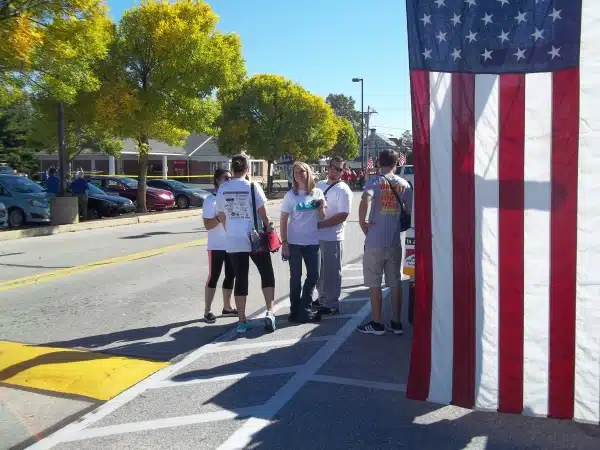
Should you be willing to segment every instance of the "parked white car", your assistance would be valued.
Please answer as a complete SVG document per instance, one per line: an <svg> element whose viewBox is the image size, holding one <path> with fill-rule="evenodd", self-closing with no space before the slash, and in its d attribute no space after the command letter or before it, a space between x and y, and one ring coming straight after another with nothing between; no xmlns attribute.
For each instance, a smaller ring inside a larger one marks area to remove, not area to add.
<svg viewBox="0 0 600 450"><path fill-rule="evenodd" d="M4 204L0 202L0 229L9 227L8 226L8 217L7 210Z"/></svg>

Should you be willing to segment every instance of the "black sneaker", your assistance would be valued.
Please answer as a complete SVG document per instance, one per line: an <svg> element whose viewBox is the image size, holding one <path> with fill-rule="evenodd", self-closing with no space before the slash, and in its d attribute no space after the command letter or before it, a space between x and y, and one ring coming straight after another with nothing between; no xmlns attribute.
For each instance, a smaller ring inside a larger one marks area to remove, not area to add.
<svg viewBox="0 0 600 450"><path fill-rule="evenodd" d="M321 318L319 314L311 312L309 312L306 316L302 317L297 317L296 320L297 323L311 323L320 322Z"/></svg>
<svg viewBox="0 0 600 450"><path fill-rule="evenodd" d="M215 315L211 312L204 314L204 320L208 323L210 324L215 323L217 319Z"/></svg>
<svg viewBox="0 0 600 450"><path fill-rule="evenodd" d="M322 316L330 316L335 315L339 313L339 308L330 308L323 306L317 310L317 314L321 315Z"/></svg>
<svg viewBox="0 0 600 450"><path fill-rule="evenodd" d="M385 328L382 324L372 321L364 325L358 327L357 330L358 331L365 334L382 335L386 334L385 333Z"/></svg>
<svg viewBox="0 0 600 450"><path fill-rule="evenodd" d="M390 330L393 334L398 335L402 335L403 333L403 327L401 322L398 322L390 321L390 324L385 326L386 329Z"/></svg>
<svg viewBox="0 0 600 450"><path fill-rule="evenodd" d="M234 309L233 310L229 310L223 309L222 312L222 317L237 317L238 315L238 311Z"/></svg>
<svg viewBox="0 0 600 450"><path fill-rule="evenodd" d="M312 301L311 305L313 309L318 309L322 307L323 306L318 299L314 301Z"/></svg>

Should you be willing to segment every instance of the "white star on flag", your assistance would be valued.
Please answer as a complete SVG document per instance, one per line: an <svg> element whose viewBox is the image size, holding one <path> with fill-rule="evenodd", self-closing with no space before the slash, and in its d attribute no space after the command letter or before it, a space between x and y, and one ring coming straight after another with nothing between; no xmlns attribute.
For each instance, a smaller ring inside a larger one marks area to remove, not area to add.
<svg viewBox="0 0 600 450"><path fill-rule="evenodd" d="M431 24L431 15L424 14L423 18L419 19L423 22L424 25L429 24Z"/></svg>
<svg viewBox="0 0 600 450"><path fill-rule="evenodd" d="M516 53L513 55L517 57L517 61L518 61L525 58L525 53L526 49L521 50L521 49L518 48Z"/></svg>
<svg viewBox="0 0 600 450"><path fill-rule="evenodd" d="M509 4L509 0L496 0L501 3L501 6L504 6L505 4Z"/></svg>
<svg viewBox="0 0 600 450"><path fill-rule="evenodd" d="M519 12L519 13L515 18L518 22L518 24L522 24L521 23L526 21L525 17L527 13L525 12Z"/></svg>
<svg viewBox="0 0 600 450"><path fill-rule="evenodd" d="M447 33L440 30L439 30L437 35L435 36L437 40L438 38L439 43L443 42L441 41L446 41L446 37Z"/></svg>
<svg viewBox="0 0 600 450"><path fill-rule="evenodd" d="M461 20L462 15L456 15L458 14L454 13L454 17L449 20L456 26L458 23L462 23Z"/></svg>
<svg viewBox="0 0 600 450"><path fill-rule="evenodd" d="M476 6L477 5L475 0L465 0L463 1L469 5L469 7L474 6Z"/></svg>
<svg viewBox="0 0 600 450"><path fill-rule="evenodd" d="M487 47L481 55L484 59L485 62L488 59L492 59L492 55L491 57L492 52L491 50L487 50Z"/></svg>
<svg viewBox="0 0 600 450"><path fill-rule="evenodd" d="M552 50L547 53L552 56L552 60L553 59L556 57L560 57L559 50L560 52L561 47L557 48L556 49L553 45L552 48Z"/></svg>
<svg viewBox="0 0 600 450"><path fill-rule="evenodd" d="M553 10L551 14L549 14L549 17L552 17L554 22L559 19L562 20L561 14L562 10L556 10L554 7Z"/></svg>
<svg viewBox="0 0 600 450"><path fill-rule="evenodd" d="M434 2L438 7L439 8L443 7L441 6L446 6L445 4L445 0L435 0Z"/></svg>
<svg viewBox="0 0 600 450"><path fill-rule="evenodd" d="M508 37L508 36L510 32L504 32L502 29L501 35L498 36L498 37L501 41L502 44L505 41L509 40Z"/></svg>
<svg viewBox="0 0 600 450"><path fill-rule="evenodd" d="M425 60L430 59L432 59L431 54L432 50L428 49L424 49L426 50L421 54L425 57Z"/></svg>
<svg viewBox="0 0 600 450"><path fill-rule="evenodd" d="M469 35L466 36L466 38L470 40L469 41L471 44L473 41L477 41L477 37L476 39L477 33L475 32L474 34L470 29Z"/></svg>
<svg viewBox="0 0 600 450"><path fill-rule="evenodd" d="M461 58L461 52L463 51L455 48L451 55L454 59L455 62L457 59Z"/></svg>
<svg viewBox="0 0 600 450"><path fill-rule="evenodd" d="M539 39L543 39L543 29L541 30L537 28L535 28L535 32L530 35L535 38L533 39L536 41Z"/></svg>
<svg viewBox="0 0 600 450"><path fill-rule="evenodd" d="M481 19L484 23L484 25L486 25L494 22L491 19L493 15L494 14L490 15L486 13L485 13L484 17Z"/></svg>

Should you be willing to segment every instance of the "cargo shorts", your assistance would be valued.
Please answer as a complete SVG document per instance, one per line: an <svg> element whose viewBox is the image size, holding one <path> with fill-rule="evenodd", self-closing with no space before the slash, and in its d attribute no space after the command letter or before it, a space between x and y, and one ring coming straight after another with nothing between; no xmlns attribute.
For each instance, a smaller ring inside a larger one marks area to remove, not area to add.
<svg viewBox="0 0 600 450"><path fill-rule="evenodd" d="M387 248L371 248L365 247L363 261L363 271L364 285L369 288L374 287L381 287L383 275L385 272L385 281L387 286L391 288L401 287L402 246Z"/></svg>

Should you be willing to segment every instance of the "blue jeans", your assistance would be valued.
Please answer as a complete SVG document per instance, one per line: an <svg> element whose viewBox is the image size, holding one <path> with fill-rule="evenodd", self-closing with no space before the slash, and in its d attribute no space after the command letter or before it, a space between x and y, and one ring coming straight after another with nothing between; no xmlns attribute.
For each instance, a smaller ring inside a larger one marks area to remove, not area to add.
<svg viewBox="0 0 600 450"><path fill-rule="evenodd" d="M310 312L313 293L319 277L320 259L320 249L319 245L301 245L289 244L290 288L290 292L291 314L299 319L306 318ZM306 267L306 278L302 286L302 263L303 259Z"/></svg>

